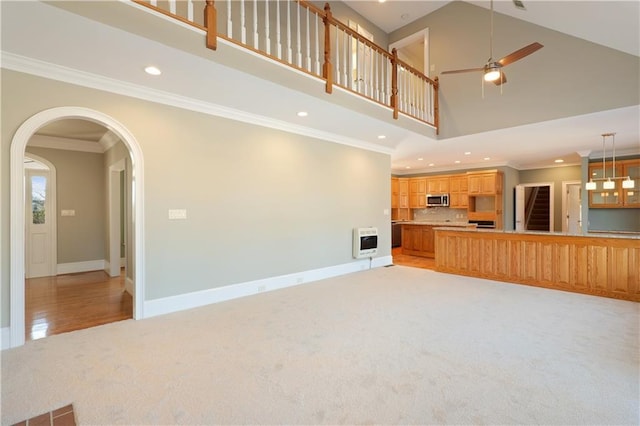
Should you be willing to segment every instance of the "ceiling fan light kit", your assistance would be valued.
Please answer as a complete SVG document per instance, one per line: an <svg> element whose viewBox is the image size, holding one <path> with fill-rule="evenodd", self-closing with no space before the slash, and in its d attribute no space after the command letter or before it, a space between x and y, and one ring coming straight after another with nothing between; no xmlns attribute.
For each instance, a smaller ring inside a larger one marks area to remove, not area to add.
<svg viewBox="0 0 640 426"><path fill-rule="evenodd" d="M517 50L497 61L494 61L493 56L493 0L491 0L491 4L490 41L490 56L487 62L483 67L477 68L464 69L445 71L440 74L450 74L471 72L484 71L483 80L487 82L492 82L496 85L500 86L507 82L506 76L502 70L502 68L527 56L535 52L544 46L537 42L532 43L518 50ZM522 1L514 0L514 4L518 7L524 9Z"/></svg>

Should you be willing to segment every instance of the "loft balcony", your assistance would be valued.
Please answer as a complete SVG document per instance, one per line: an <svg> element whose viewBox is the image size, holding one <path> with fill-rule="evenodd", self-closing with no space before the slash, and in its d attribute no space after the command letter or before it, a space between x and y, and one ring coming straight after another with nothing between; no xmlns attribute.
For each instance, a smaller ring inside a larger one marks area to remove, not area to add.
<svg viewBox="0 0 640 426"><path fill-rule="evenodd" d="M160 14L174 21L175 25L187 26L204 35L200 42L213 52L217 61L237 69L315 96L325 93L331 95L331 102L386 120L390 117L396 120L402 117L410 119L412 128L438 134L438 83L398 58L396 51L389 52L333 17L328 2L323 10L304 0L231 0L219 1L171 0L167 1L149 0L132 0L135 4L154 14ZM266 62L288 68L293 73L274 72ZM364 98L375 106L354 102L353 97ZM308 79L321 83L309 88ZM304 76L307 82L303 82L298 76ZM258 56L262 62L256 62Z"/></svg>

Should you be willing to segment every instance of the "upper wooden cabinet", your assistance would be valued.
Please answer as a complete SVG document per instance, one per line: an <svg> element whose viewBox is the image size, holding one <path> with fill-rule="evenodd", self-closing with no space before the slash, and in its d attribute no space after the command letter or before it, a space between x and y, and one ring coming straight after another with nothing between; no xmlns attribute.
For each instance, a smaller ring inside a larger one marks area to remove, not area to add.
<svg viewBox="0 0 640 426"><path fill-rule="evenodd" d="M398 178L398 208L404 209L409 207L409 178Z"/></svg>
<svg viewBox="0 0 640 426"><path fill-rule="evenodd" d="M469 195L493 195L502 193L502 175L497 172L489 172L487 173L470 174L468 177L468 191Z"/></svg>
<svg viewBox="0 0 640 426"><path fill-rule="evenodd" d="M468 208L468 177L465 175L457 175L455 176L451 176L449 180L450 206L452 208Z"/></svg>
<svg viewBox="0 0 640 426"><path fill-rule="evenodd" d="M425 178L409 178L409 208L426 208L427 179Z"/></svg>
<svg viewBox="0 0 640 426"><path fill-rule="evenodd" d="M628 176L635 182L634 188L626 189L622 187L623 179L617 179L613 180L615 185L614 189L603 189L604 180L596 180L596 189L589 191L589 206L592 208L640 208L640 159L616 161L615 170L612 162L604 162L604 172L602 162L597 162L589 164L589 177L599 179L606 177L614 177L624 177Z"/></svg>
<svg viewBox="0 0 640 426"><path fill-rule="evenodd" d="M392 176L391 181L391 208L398 208L399 192L399 185L398 178Z"/></svg>
<svg viewBox="0 0 640 426"><path fill-rule="evenodd" d="M450 180L449 176L436 176L434 177L428 177L426 180L427 184L427 188L426 193L429 194L445 194L450 192Z"/></svg>

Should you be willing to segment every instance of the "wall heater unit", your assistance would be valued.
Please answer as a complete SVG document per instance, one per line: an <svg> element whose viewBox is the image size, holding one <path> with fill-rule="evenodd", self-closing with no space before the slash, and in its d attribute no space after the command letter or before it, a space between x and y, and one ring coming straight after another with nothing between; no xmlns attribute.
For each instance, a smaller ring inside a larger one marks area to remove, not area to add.
<svg viewBox="0 0 640 426"><path fill-rule="evenodd" d="M360 258L368 258L376 256L378 243L378 232L376 227L369 227L365 228L353 228L353 257L357 259Z"/></svg>

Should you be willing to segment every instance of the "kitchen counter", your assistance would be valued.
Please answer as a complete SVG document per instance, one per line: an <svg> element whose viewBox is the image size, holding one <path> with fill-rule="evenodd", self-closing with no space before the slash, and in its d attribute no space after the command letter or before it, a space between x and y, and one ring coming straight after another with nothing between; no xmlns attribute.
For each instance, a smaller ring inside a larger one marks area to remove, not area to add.
<svg viewBox="0 0 640 426"><path fill-rule="evenodd" d="M487 230L458 227L435 227L434 231L436 267L437 271L547 288L640 302L640 235L634 234L604 233L573 234L557 232Z"/></svg>
<svg viewBox="0 0 640 426"><path fill-rule="evenodd" d="M447 224L442 227L437 228L440 230L452 230L459 231L482 232L497 234L521 234L525 236L530 235L544 235L552 237L556 236L596 238L608 238L629 239L640 240L640 233L627 233L609 232L609 233L600 231L584 234L579 234L564 232L525 231L506 230L484 229L478 229L469 227L461 229L456 226L458 225L451 226Z"/></svg>
<svg viewBox="0 0 640 426"><path fill-rule="evenodd" d="M474 227L477 225L461 221L460 222L448 221L391 221L395 224L412 225L424 225L435 226L456 227Z"/></svg>

